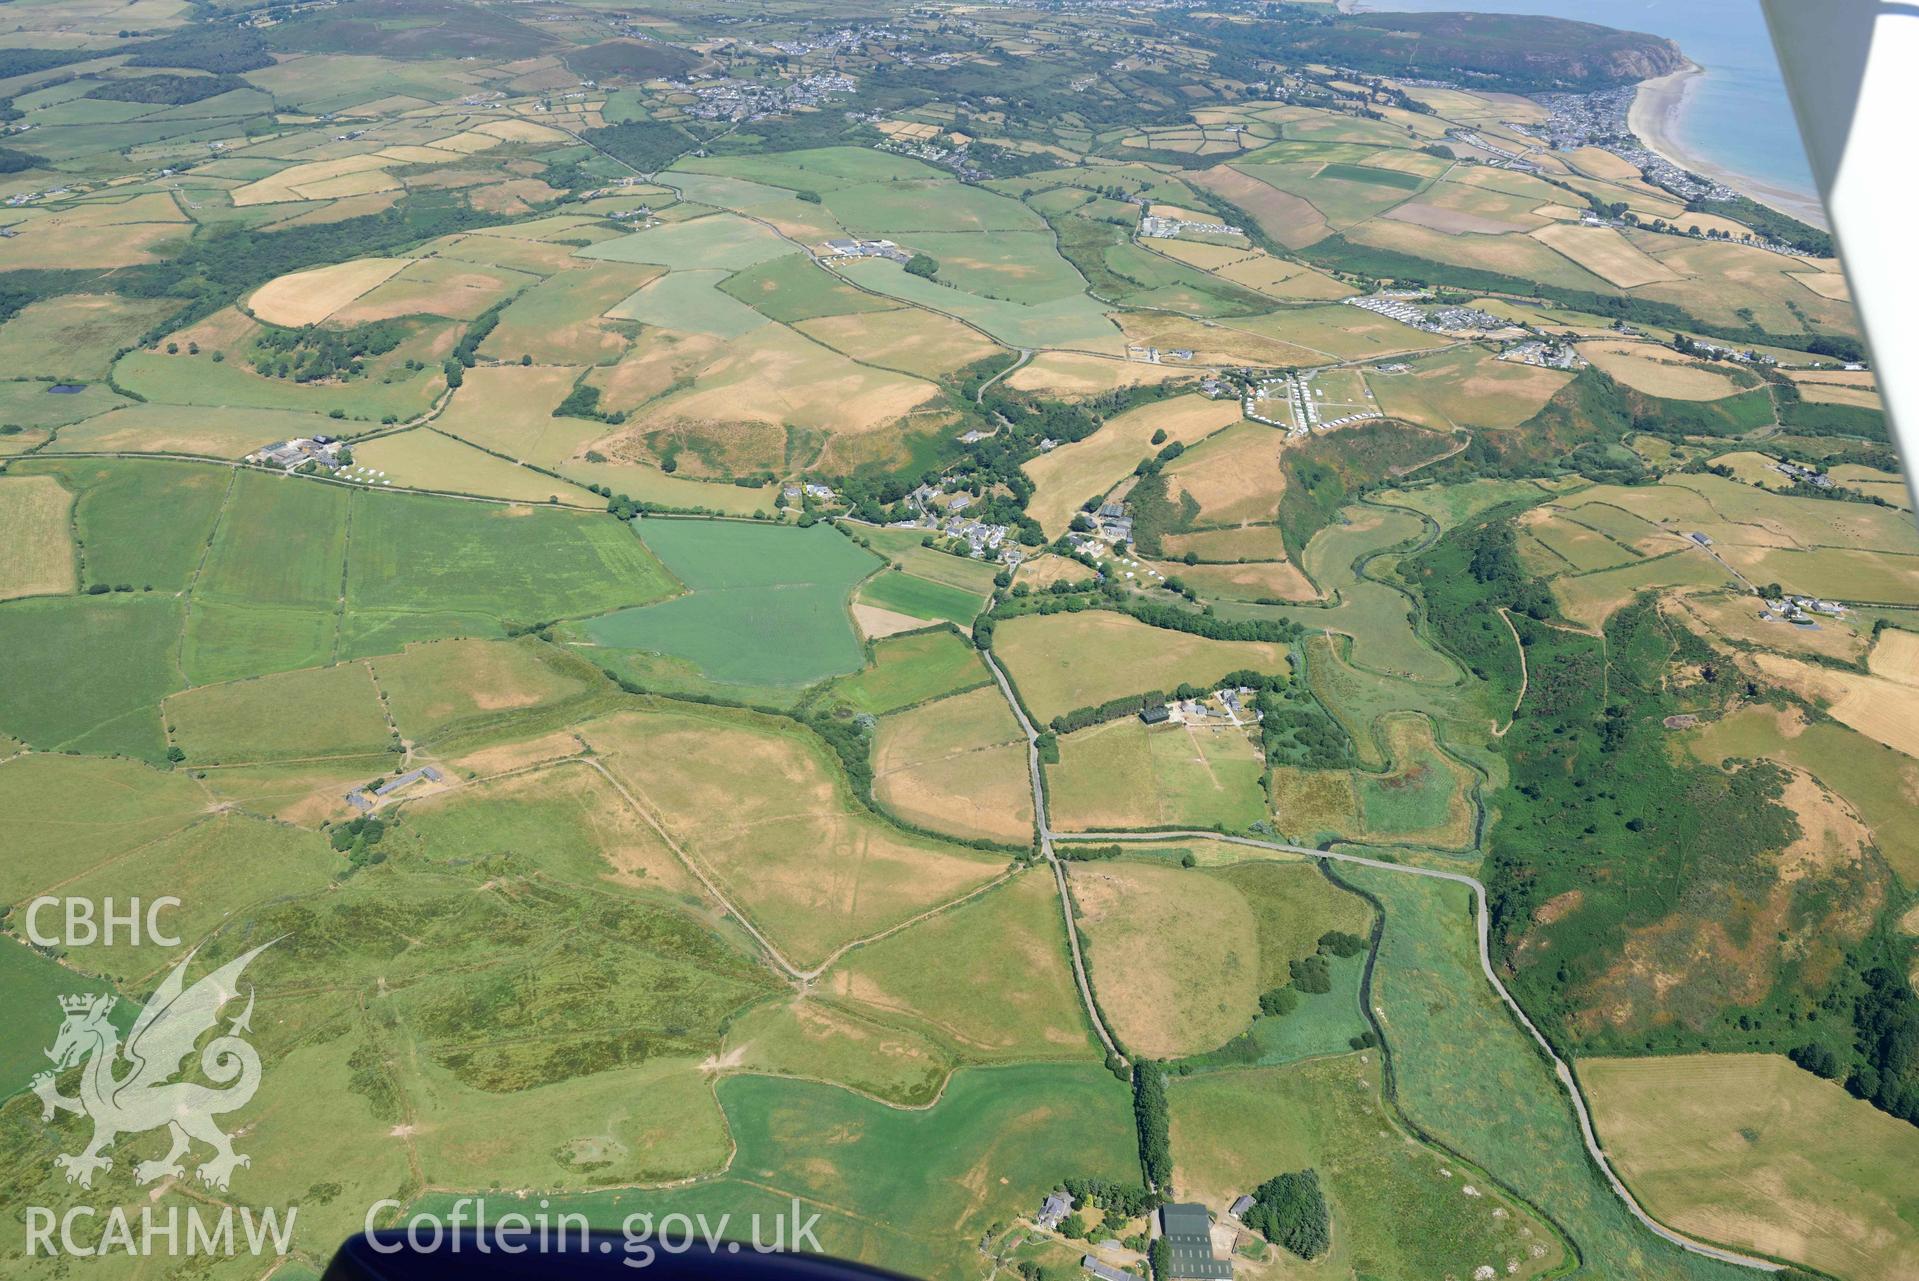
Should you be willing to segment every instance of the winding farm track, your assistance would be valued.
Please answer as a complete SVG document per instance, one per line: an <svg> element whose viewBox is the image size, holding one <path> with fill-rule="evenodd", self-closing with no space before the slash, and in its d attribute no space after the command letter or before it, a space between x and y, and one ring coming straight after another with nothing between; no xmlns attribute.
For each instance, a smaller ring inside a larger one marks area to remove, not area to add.
<svg viewBox="0 0 1919 1281"><path fill-rule="evenodd" d="M1490 956L1490 916L1484 883L1466 874L1391 862L1357 855L1205 830L1173 830L1147 832L1117 831L1062 834L1057 839L1072 842L1157 842L1173 839L1203 839L1450 882L1468 887L1473 894L1479 962L1484 976L1516 1020L1550 1062L1572 1105L1586 1150L1618 1198L1640 1223L1659 1237L1684 1250L1717 1261L1770 1273L1783 1271L1781 1264L1692 1239L1664 1226L1643 1207L1617 1173L1599 1141L1577 1079L1500 979ZM1040 848L1053 870L1059 889L1075 976L1091 1022L1110 1053L1119 1054L1094 1000L1075 928L1064 869L1054 850L1055 835L1049 826L1036 733L1001 666L989 649L981 651L1028 741L1028 759Z"/></svg>

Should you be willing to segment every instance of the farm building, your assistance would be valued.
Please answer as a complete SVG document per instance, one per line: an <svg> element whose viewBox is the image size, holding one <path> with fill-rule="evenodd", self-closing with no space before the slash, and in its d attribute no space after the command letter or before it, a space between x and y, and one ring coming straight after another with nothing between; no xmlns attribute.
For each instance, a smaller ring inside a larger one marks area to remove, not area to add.
<svg viewBox="0 0 1919 1281"><path fill-rule="evenodd" d="M1101 1281L1139 1281L1134 1275L1098 1260L1095 1256L1089 1254L1082 1256L1081 1265L1084 1270Z"/></svg>
<svg viewBox="0 0 1919 1281"><path fill-rule="evenodd" d="M1035 1224L1043 1230L1055 1230L1058 1225L1072 1210L1072 1200L1062 1192L1054 1191L1046 1197L1039 1212L1035 1217Z"/></svg>
<svg viewBox="0 0 1919 1281"><path fill-rule="evenodd" d="M1196 1203L1175 1203L1162 1206L1159 1211L1162 1237L1167 1241L1169 1260L1168 1275L1180 1281L1230 1281L1233 1272L1230 1261L1216 1258L1212 1251L1210 1215L1204 1206Z"/></svg>
<svg viewBox="0 0 1919 1281"><path fill-rule="evenodd" d="M1148 725L1156 725L1168 722L1171 718L1170 708L1162 704L1148 707L1140 711L1139 717L1142 722Z"/></svg>
<svg viewBox="0 0 1919 1281"><path fill-rule="evenodd" d="M1243 1194L1234 1201L1230 1207L1229 1212L1236 1218L1241 1216L1256 1203L1251 1195Z"/></svg>

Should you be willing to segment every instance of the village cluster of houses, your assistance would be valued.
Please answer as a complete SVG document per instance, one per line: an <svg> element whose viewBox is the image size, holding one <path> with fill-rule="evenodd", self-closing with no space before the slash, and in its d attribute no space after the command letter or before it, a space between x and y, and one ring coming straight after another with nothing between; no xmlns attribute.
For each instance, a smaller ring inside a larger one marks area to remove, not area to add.
<svg viewBox="0 0 1919 1281"><path fill-rule="evenodd" d="M1007 525L991 523L964 514L976 500L972 493L949 492L939 486L922 484L907 495L903 501L915 515L893 523L891 527L920 530L965 543L972 558L998 561L1009 566L1017 566L1025 559L1026 553Z"/></svg>

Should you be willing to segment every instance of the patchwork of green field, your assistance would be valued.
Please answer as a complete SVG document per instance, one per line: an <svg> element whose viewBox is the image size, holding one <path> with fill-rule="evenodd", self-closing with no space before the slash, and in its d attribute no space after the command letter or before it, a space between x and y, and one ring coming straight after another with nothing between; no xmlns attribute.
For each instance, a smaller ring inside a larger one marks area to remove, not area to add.
<svg viewBox="0 0 1919 1281"><path fill-rule="evenodd" d="M508 365L476 368L465 375L464 380L430 428L510 459L553 469L608 433L606 424L579 418L557 416L555 411L571 391L583 371L577 367Z"/></svg>
<svg viewBox="0 0 1919 1281"><path fill-rule="evenodd" d="M585 248L575 256L598 261L653 264L676 269L744 269L786 254L797 253L798 249L761 224L724 212L680 222L665 224Z"/></svg>
<svg viewBox="0 0 1919 1281"><path fill-rule="evenodd" d="M377 687L365 663L348 663L340 666L281 673L232 683L201 686L169 697L163 708L173 742L196 764L243 764L295 758L369 754L385 749L393 736Z"/></svg>
<svg viewBox="0 0 1919 1281"><path fill-rule="evenodd" d="M1304 1269L1276 1246L1265 1245L1258 1256L1305 1275L1424 1276L1430 1268L1461 1278L1490 1267L1499 1275L1535 1277L1564 1266L1566 1250L1551 1225L1522 1201L1487 1183L1482 1174L1406 1131L1383 1094L1377 1054L1362 1053L1317 1060L1291 1067L1235 1069L1175 1080L1168 1092L1176 1189L1181 1197L1198 1200L1220 1215L1241 1194L1284 1172L1314 1169L1330 1210L1332 1248Z"/></svg>
<svg viewBox="0 0 1919 1281"><path fill-rule="evenodd" d="M893 304L851 287L804 255L783 255L728 277L719 287L723 292L748 305L774 321L790 324L819 318L901 310Z"/></svg>
<svg viewBox="0 0 1919 1281"><path fill-rule="evenodd" d="M1919 1156L1919 1132L1846 1093L1841 1086L1804 1071L1780 1055L1699 1055L1638 1059L1586 1059L1578 1065L1602 1140L1628 1181L1660 1220L1694 1236L1854 1278L1903 1277L1919 1266L1919 1250L1905 1230L1916 1210L1909 1173Z"/></svg>
<svg viewBox="0 0 1919 1281"><path fill-rule="evenodd" d="M823 317L799 323L796 327L802 334L860 361L928 378L940 378L1001 352L1002 348L982 333L958 321L915 307L899 307L889 310Z"/></svg>
<svg viewBox="0 0 1919 1281"><path fill-rule="evenodd" d="M1004 301L946 287L905 271L900 265L880 259L864 259L837 266L846 278L862 288L950 316L977 328L1005 345L1015 347L1064 347L1118 355L1123 351L1123 337L1097 301L1083 294L1032 304Z"/></svg>
<svg viewBox="0 0 1919 1281"><path fill-rule="evenodd" d="M863 659L846 606L853 587L876 568L875 558L822 524L807 529L741 522L713 522L650 518L643 521L643 539L688 591L677 599L662 604L610 613L579 628L585 643L614 649L644 651L690 662L708 679L724 684L800 686L858 669Z"/></svg>
<svg viewBox="0 0 1919 1281"><path fill-rule="evenodd" d="M1341 867L1338 878L1374 896L1384 908L1385 926L1374 971L1372 997L1393 1058L1396 1102L1410 1122L1497 1179L1494 1191L1509 1189L1558 1225L1590 1268L1645 1277L1730 1277L1732 1268L1680 1250L1649 1233L1632 1218L1585 1156L1570 1103L1531 1042L1513 1020L1479 970L1469 890L1456 884L1363 867Z"/></svg>
<svg viewBox="0 0 1919 1281"><path fill-rule="evenodd" d="M65 1018L59 999L71 995L107 992L110 986L103 981L79 976L13 937L0 938L0 1014L15 1031L0 1052L0 1094L8 1097L26 1090L34 1077L47 1068L43 1049L55 1043ZM130 1002L117 1002L110 1020L123 1036L131 1026L139 1010Z"/></svg>
<svg viewBox="0 0 1919 1281"><path fill-rule="evenodd" d="M44 444L55 429L134 403L120 396L104 383L56 384L38 380L10 380L0 380L0 426L19 427L18 433L0 434L0 455L13 453ZM56 386L78 387L76 391L62 393L51 390Z"/></svg>
<svg viewBox="0 0 1919 1281"><path fill-rule="evenodd" d="M1012 677L1027 708L1043 723L1080 707L1092 707L1125 695L1176 688L1184 682L1202 686L1238 669L1280 674L1287 670L1284 646L1265 642L1220 641L1149 626L1124 615L1107 611L1016 617L997 625L993 649Z"/></svg>
<svg viewBox="0 0 1919 1281"><path fill-rule="evenodd" d="M882 1258L919 1276L961 1274L977 1257L976 1244L989 1227L1006 1224L1068 1174L1125 1182L1136 1175L1135 1141L1127 1089L1098 1067L1034 1065L958 1072L933 1108L900 1110L824 1085L745 1075L721 1082L717 1095L737 1150L724 1175L682 1188L620 1190L552 1200L550 1212L580 1211L592 1222L613 1229L633 1213L705 1215L710 1223L729 1213L736 1222L757 1212L770 1238L774 1219L790 1215L796 1197L802 1222L819 1213L816 1232L824 1250L842 1257ZM515 1202L497 1194L488 1203L502 1213ZM417 1203L423 1209L441 1203L437 1196Z"/></svg>
<svg viewBox="0 0 1919 1281"><path fill-rule="evenodd" d="M889 570L873 576L861 586L855 598L858 603L931 621L947 621L967 628L985 605L983 596L955 586L919 577L914 574Z"/></svg>
<svg viewBox="0 0 1919 1281"><path fill-rule="evenodd" d="M1023 846L1031 841L1034 819L1026 741L997 685L990 685L894 713L879 721L872 748L875 797L889 812L918 827L968 839L985 839Z"/></svg>
<svg viewBox="0 0 1919 1281"><path fill-rule="evenodd" d="M899 568L917 577L948 585L982 597L991 593L997 572L995 566L984 561L927 548L922 545L924 533L917 530L885 529L861 530L861 536L877 554L884 556Z"/></svg>
<svg viewBox="0 0 1919 1281"><path fill-rule="evenodd" d="M811 992L793 999L769 1002L746 1013L729 1026L724 1057L744 1072L829 1082L896 1106L922 1107L934 1103L960 1059L927 1032Z"/></svg>
<svg viewBox="0 0 1919 1281"><path fill-rule="evenodd" d="M177 309L177 304L165 299L130 299L108 294L74 294L30 304L0 327L0 365L13 377L53 376L83 380L105 378L121 348L132 346L146 330Z"/></svg>
<svg viewBox="0 0 1919 1281"><path fill-rule="evenodd" d="M821 965L837 950L977 889L1003 867L1003 858L904 833L875 817L855 801L836 757L819 738L787 721L718 709L666 704L651 712L624 713L583 725L577 730L672 845L700 863L749 917L795 965Z"/></svg>
<svg viewBox="0 0 1919 1281"><path fill-rule="evenodd" d="M589 269L559 272L517 295L500 314L498 323L482 345L481 355L512 361L530 355L535 362L570 366L609 363L626 349L627 337L601 318L615 306L661 273L649 267L632 267L611 260Z"/></svg>
<svg viewBox="0 0 1919 1281"><path fill-rule="evenodd" d="M10 832L20 840L0 874L0 902L20 904L70 878L90 871L191 824L205 814L207 794L183 773L164 771L133 760L37 753L16 756L0 764L0 797L8 806Z"/></svg>
<svg viewBox="0 0 1919 1281"><path fill-rule="evenodd" d="M855 950L820 981L826 991L874 1016L900 1022L930 1037L961 1062L993 1063L1032 1059L1090 1061L1099 1055L1071 970L1061 906L1054 882L1044 867L1026 870L980 896L907 929Z"/></svg>
<svg viewBox="0 0 1919 1281"><path fill-rule="evenodd" d="M160 698L184 684L173 660L182 624L181 602L169 595L116 595L18 600L0 606L0 647L8 656L8 678L0 689L0 731L42 751L67 750L100 754L121 753L150 760L162 759L165 749L158 709Z"/></svg>
<svg viewBox="0 0 1919 1281"><path fill-rule="evenodd" d="M1544 491L1531 481L1521 480L1510 481L1481 478L1462 483L1431 485L1415 489L1380 491L1370 496L1375 502L1411 508L1428 516L1444 531L1466 524L1482 513L1509 503L1535 501L1544 496Z"/></svg>
<svg viewBox="0 0 1919 1281"><path fill-rule="evenodd" d="M985 684L991 679L973 644L950 628L943 627L880 639L872 645L872 665L861 672L834 682L825 696L858 712L880 716Z"/></svg>
<svg viewBox="0 0 1919 1281"><path fill-rule="evenodd" d="M352 520L352 553L346 561L345 588L350 624L385 614L466 613L522 624L593 614L661 599L674 591L673 576L632 530L602 514L381 494L356 495Z"/></svg>
<svg viewBox="0 0 1919 1281"><path fill-rule="evenodd" d="M248 409L129 403L120 408L63 427L44 452L182 453L237 460L272 441L337 432L339 424L323 415L292 410Z"/></svg>
<svg viewBox="0 0 1919 1281"><path fill-rule="evenodd" d="M1583 574L1612 568L1644 559L1644 555L1633 545L1619 541L1600 529L1589 526L1577 517L1549 505L1532 509L1519 518L1518 527L1523 531L1519 543L1519 553L1523 564L1538 577L1550 577L1561 574Z"/></svg>
<svg viewBox="0 0 1919 1281"><path fill-rule="evenodd" d="M440 358L447 322L419 322L411 339L369 366L367 375L353 380L305 383L262 375L240 358L213 361L210 355L190 355L184 346L177 355L148 349L131 351L114 364L113 376L117 385L152 402L218 408L286 409L326 415L337 409L348 418L377 422L389 415L408 420L426 412L446 386ZM406 369L407 359L423 363L417 371Z"/></svg>
<svg viewBox="0 0 1919 1281"><path fill-rule="evenodd" d="M1131 827L1212 826L1239 832L1265 817L1265 798L1259 781L1266 767L1263 755L1246 731L1214 722L1149 728L1131 716L1061 737L1059 764L1047 767L1049 815L1060 830L1112 830Z"/></svg>

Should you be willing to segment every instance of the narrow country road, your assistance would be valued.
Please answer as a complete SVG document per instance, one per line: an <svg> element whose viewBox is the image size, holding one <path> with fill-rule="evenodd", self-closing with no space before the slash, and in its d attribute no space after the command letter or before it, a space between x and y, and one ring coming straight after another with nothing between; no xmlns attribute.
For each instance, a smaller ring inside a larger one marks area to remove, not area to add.
<svg viewBox="0 0 1919 1281"><path fill-rule="evenodd" d="M1038 736L992 651L980 650L1027 740L1029 771L1041 851L1053 870L1058 885L1075 975L1092 1024L1110 1053L1119 1054L1095 1005L1074 925L1064 869L1054 850L1055 839L1068 842L1158 842L1177 839L1205 839L1451 882L1469 887L1474 899L1479 960L1483 976L1550 1062L1572 1105L1587 1152L1628 1211L1650 1231L1679 1248L1721 1262L1771 1273L1784 1270L1780 1264L1695 1240L1666 1227L1645 1210L1619 1176L1599 1142L1577 1079L1499 978L1490 956L1490 918L1485 887L1479 880L1466 874L1391 862L1356 855L1204 830L1090 832L1055 835L1049 827L1038 747Z"/></svg>

